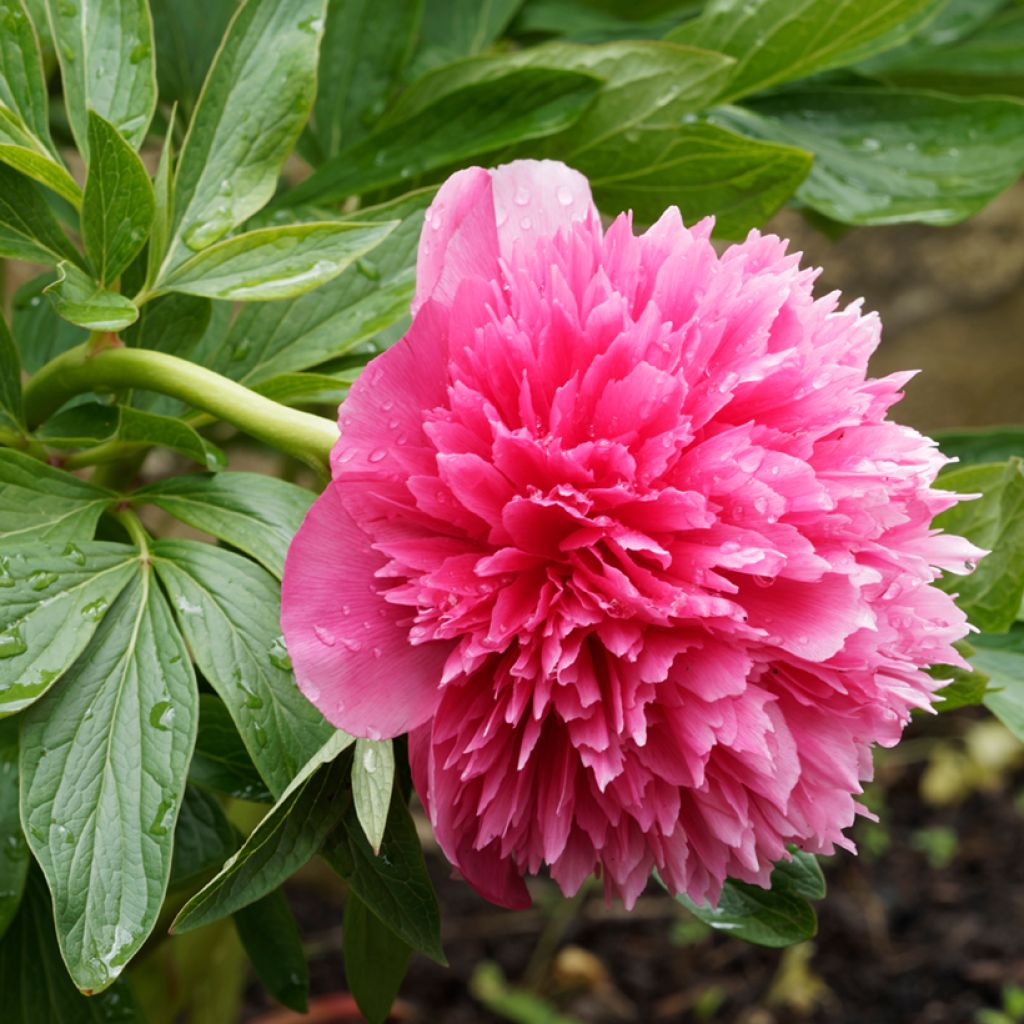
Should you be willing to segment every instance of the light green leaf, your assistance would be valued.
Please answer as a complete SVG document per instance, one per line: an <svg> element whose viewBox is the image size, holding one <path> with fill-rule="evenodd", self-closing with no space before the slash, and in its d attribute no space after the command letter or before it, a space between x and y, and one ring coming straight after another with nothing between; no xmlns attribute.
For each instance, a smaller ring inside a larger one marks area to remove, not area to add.
<svg viewBox="0 0 1024 1024"><path fill-rule="evenodd" d="M352 795L357 818L375 855L379 853L387 821L395 774L395 758L391 739L380 741L359 738L356 743L352 771Z"/></svg>
<svg viewBox="0 0 1024 1024"><path fill-rule="evenodd" d="M53 264L66 260L81 263L81 257L62 230L44 198L33 183L7 166L0 164L0 256L31 262Z"/></svg>
<svg viewBox="0 0 1024 1024"><path fill-rule="evenodd" d="M811 154L799 149L750 139L708 123L679 124L643 123L625 134L621 143L592 151L587 160L592 163L591 185L596 201L608 214L631 208L640 222L654 222L668 205L678 205L687 223L715 214L717 233L725 237L742 237L750 227L763 224L797 188L812 164Z"/></svg>
<svg viewBox="0 0 1024 1024"><path fill-rule="evenodd" d="M153 185L139 157L113 126L90 109L88 113L88 133L90 160L82 207L82 230L86 251L103 285L111 285L132 261L146 243L154 219L155 201Z"/></svg>
<svg viewBox="0 0 1024 1024"><path fill-rule="evenodd" d="M436 898L425 865L417 833L409 811L398 792L393 792L387 826L379 855L375 855L366 839L353 806L349 804L339 825L324 847L323 855L358 897L379 920L407 944L442 964L446 963L440 937L440 917Z"/></svg>
<svg viewBox="0 0 1024 1024"><path fill-rule="evenodd" d="M256 304L244 307L218 341L218 347L208 353L203 364L251 386L286 372L307 369L352 351L388 327L407 318L415 283L416 253L425 210L433 196L433 190L422 190L381 206L359 210L359 221L384 222L399 219L401 223L374 252L316 291L294 299L266 305Z"/></svg>
<svg viewBox="0 0 1024 1024"><path fill-rule="evenodd" d="M934 432L943 454L958 459L961 466L982 463L1003 462L1014 456L1024 457L1024 426L995 427Z"/></svg>
<svg viewBox="0 0 1024 1024"><path fill-rule="evenodd" d="M421 36L421 49L414 62L414 69L419 70L480 53L501 36L521 5L523 0L425 0Z"/></svg>
<svg viewBox="0 0 1024 1024"><path fill-rule="evenodd" d="M188 932L229 915L270 893L314 855L351 801L345 787L351 768L348 758L338 759L353 742L353 738L336 731L302 769L217 877L187 903L173 923L172 930L177 933Z"/></svg>
<svg viewBox="0 0 1024 1024"><path fill-rule="evenodd" d="M16 346L1 313L0 315L0 428L8 430L15 434L23 434L24 424L20 360Z"/></svg>
<svg viewBox="0 0 1024 1024"><path fill-rule="evenodd" d="M0 946L0 989L4 994L4 1024L144 1024L128 983L118 982L110 991L88 998L77 991L64 968L54 933L53 910L43 877L36 867L29 872L23 903L16 918Z"/></svg>
<svg viewBox="0 0 1024 1024"><path fill-rule="evenodd" d="M85 402L70 407L53 415L35 435L48 446L62 448L88 448L102 443L118 441L124 444L145 447L157 445L179 452L210 470L216 471L226 464L226 457L222 451L199 435L191 426L177 418L159 415L127 406L115 406L94 402ZM119 450L114 455L125 454Z"/></svg>
<svg viewBox="0 0 1024 1024"><path fill-rule="evenodd" d="M280 374L254 386L253 390L275 401L288 406L319 405L339 406L362 367L355 368L335 374L303 372Z"/></svg>
<svg viewBox="0 0 1024 1024"><path fill-rule="evenodd" d="M280 794L302 766L318 750L333 730L298 690L280 639L280 597L278 584L268 572L240 555L199 542L167 540L154 544L153 555L157 570L176 610L178 620L199 668L226 704L252 758L273 793Z"/></svg>
<svg viewBox="0 0 1024 1024"><path fill-rule="evenodd" d="M43 290L59 315L67 321L90 330L116 332L132 324L138 318L138 309L131 301L123 296L100 287L84 272L67 262L61 262L57 267L58 275L56 280Z"/></svg>
<svg viewBox="0 0 1024 1024"><path fill-rule="evenodd" d="M325 30L320 52L317 94L312 117L302 147L317 165L355 143L373 129L393 91L410 56L418 35L423 0L398 0L382 5L371 0L329 0Z"/></svg>
<svg viewBox="0 0 1024 1024"><path fill-rule="evenodd" d="M164 274L195 252L213 244L264 206L273 194L280 171L308 115L313 102L318 51L326 0L294 0L284 5L277 0L246 0L235 14L205 82L179 158L175 181L173 228L169 251L162 268Z"/></svg>
<svg viewBox="0 0 1024 1024"><path fill-rule="evenodd" d="M236 830L228 819L216 797L190 784L186 786L174 834L174 846L169 885L171 889L193 885L199 880L220 869L236 850L240 841Z"/></svg>
<svg viewBox="0 0 1024 1024"><path fill-rule="evenodd" d="M952 534L959 534L992 553L983 558L969 577L947 575L936 584L946 591L958 594L957 604L983 632L1004 633L1014 622L1024 594L1024 462L1019 458L1012 458L1004 463L975 465L943 473L939 486L943 489L968 494L982 494L981 499L961 502L935 519L934 526Z"/></svg>
<svg viewBox="0 0 1024 1024"><path fill-rule="evenodd" d="M261 301L291 298L305 293L336 277L357 259L370 251L393 231L398 222L378 224L340 221L333 223L314 223L259 229L217 243L180 264L156 282L156 288L233 301Z"/></svg>
<svg viewBox="0 0 1024 1024"><path fill-rule="evenodd" d="M216 695L204 693L200 695L200 717L195 749L189 773L190 782L239 799L256 802L272 802L272 797L251 759L224 703Z"/></svg>
<svg viewBox="0 0 1024 1024"><path fill-rule="evenodd" d="M190 355L209 325L212 317L213 306L210 300L200 297L181 294L170 294L149 300L141 307L138 320L123 332L121 338L127 345L174 354L186 358ZM156 393L137 392L132 398L135 405L149 408L148 395Z"/></svg>
<svg viewBox="0 0 1024 1024"><path fill-rule="evenodd" d="M138 489L131 496L133 500L156 505L177 518L247 553L280 579L287 550L314 498L312 492L264 474L228 472L213 476L175 476Z"/></svg>
<svg viewBox="0 0 1024 1024"><path fill-rule="evenodd" d="M383 1024L387 1020L407 969L411 948L372 913L353 891L346 895L342 935L346 979L361 1012L370 1024Z"/></svg>
<svg viewBox="0 0 1024 1024"><path fill-rule="evenodd" d="M952 93L1024 96L1024 6L1012 6L965 37L946 45L920 45L916 42L871 61L862 69L867 73L893 85L934 89ZM977 0L970 0L971 4L983 9L985 5Z"/></svg>
<svg viewBox="0 0 1024 1024"><path fill-rule="evenodd" d="M669 40L725 53L737 59L737 64L719 100L723 101L765 89L781 82L804 77L826 69L843 66L850 58L863 59L871 50L871 43L891 46L903 41L891 32L934 4L934 0L758 0L710 0L701 16L680 26L668 35Z"/></svg>
<svg viewBox="0 0 1024 1024"><path fill-rule="evenodd" d="M187 119L192 112L206 76L225 31L238 5L238 0L150 0L156 41L157 75L161 99L166 102L178 104Z"/></svg>
<svg viewBox="0 0 1024 1024"><path fill-rule="evenodd" d="M56 926L62 953L75 984L84 991L99 991L110 985L147 938L159 914L170 871L173 836L196 731L197 694L188 652L148 567L118 596L90 645L58 686L27 713L21 730L22 818L30 847L43 870L54 898Z"/></svg>
<svg viewBox="0 0 1024 1024"><path fill-rule="evenodd" d="M26 127L17 115L0 102L0 163L7 164L20 173L30 177L57 193L77 207L81 205L82 197L81 189L66 169Z"/></svg>
<svg viewBox="0 0 1024 1024"><path fill-rule="evenodd" d="M91 541L53 545L5 543L0 566L0 716L11 715L36 701L69 669L92 638L108 609L139 569L138 551L125 545Z"/></svg>
<svg viewBox="0 0 1024 1024"><path fill-rule="evenodd" d="M59 317L52 303L44 297L45 290L56 278L51 271L30 280L15 292L12 302L12 332L19 350L23 368L33 374L51 359L87 339L88 332Z"/></svg>
<svg viewBox="0 0 1024 1024"><path fill-rule="evenodd" d="M966 706L973 706L982 703L990 685L990 679L986 673L975 668L968 670L949 665L936 665L929 668L929 674L936 679L949 682L936 693L940 700L934 706L935 710L942 713ZM960 642L956 646L969 648L969 653L972 658L975 652L970 645Z"/></svg>
<svg viewBox="0 0 1024 1024"><path fill-rule="evenodd" d="M713 928L757 945L772 947L788 946L812 938L817 928L815 911L808 901L822 899L825 894L824 880L815 856L802 852L794 852L792 862L779 862L772 873L770 890L731 879L726 882L716 907L696 904L683 894L675 898L697 917Z"/></svg>
<svg viewBox="0 0 1024 1024"><path fill-rule="evenodd" d="M990 637L984 634L977 638L977 646L971 660L974 667L988 675L990 687L983 698L985 705L1024 743L1024 628L1018 626L1006 637Z"/></svg>
<svg viewBox="0 0 1024 1024"><path fill-rule="evenodd" d="M9 719L0 721L0 849L5 868L0 876L0 940L4 936L20 905L30 862L29 851L22 831L19 813L19 780L17 768L18 754L18 720Z"/></svg>
<svg viewBox="0 0 1024 1024"><path fill-rule="evenodd" d="M715 117L729 126L769 140L795 145L815 152L814 164L796 194L800 201L838 222L854 224L883 224L911 221L941 225L953 224L975 213L1018 178L1024 168L1024 104L999 98L967 99L931 93L872 88L818 88L812 91L789 92L750 103L750 109L730 108Z"/></svg>
<svg viewBox="0 0 1024 1024"><path fill-rule="evenodd" d="M168 118L168 126L157 170L152 183L154 205L152 222L146 256L146 268L145 285L151 285L157 275L169 243L174 207L173 167L174 163L173 140L178 107L173 107Z"/></svg>
<svg viewBox="0 0 1024 1024"><path fill-rule="evenodd" d="M307 1013L309 986L309 971L298 928L282 890L278 888L260 899L235 912L234 919L238 933L257 976L266 989L276 1000L298 1013Z"/></svg>
<svg viewBox="0 0 1024 1024"><path fill-rule="evenodd" d="M99 4L81 0L46 0L60 66L69 122L80 152L87 156L89 148L87 111L93 110L111 124L136 150L143 143L155 107L157 95L153 47L153 30L147 0L110 0Z"/></svg>
<svg viewBox="0 0 1024 1024"><path fill-rule="evenodd" d="M23 123L44 146L54 153L49 133L48 98L44 69L37 34L23 0L6 0L0 14L4 20L0 34L0 101L18 116Z"/></svg>
<svg viewBox="0 0 1024 1024"><path fill-rule="evenodd" d="M413 118L387 125L321 166L312 176L286 194L282 203L326 202L400 183L532 139L540 138L567 128L578 119L599 88L599 80L590 75L544 68L521 68L501 77L476 83L444 95Z"/></svg>
<svg viewBox="0 0 1024 1024"><path fill-rule="evenodd" d="M5 552L10 544L30 540L59 545L90 540L101 512L116 499L114 494L23 454L7 449L0 449L0 538Z"/></svg>

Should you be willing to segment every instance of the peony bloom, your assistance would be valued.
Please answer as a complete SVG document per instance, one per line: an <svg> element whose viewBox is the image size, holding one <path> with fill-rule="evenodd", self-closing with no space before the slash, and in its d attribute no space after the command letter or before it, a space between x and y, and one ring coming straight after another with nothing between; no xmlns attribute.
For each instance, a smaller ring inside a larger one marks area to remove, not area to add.
<svg viewBox="0 0 1024 1024"><path fill-rule="evenodd" d="M559 163L524 161L489 170L470 168L448 179L427 214L420 243L413 325L403 340L370 363L340 410L331 484L313 507L290 549L284 580L283 627L300 688L332 723L357 735L379 738L409 732L414 781L445 854L485 897L511 907L529 902L522 876L546 866L567 894L598 872L608 893L632 905L655 867L670 890L715 901L727 875L763 885L789 845L830 853L861 808L855 797L871 773L871 745L896 743L912 709L930 706L936 686L922 667L962 661L950 645L968 632L963 614L931 583L940 568L962 573L980 553L964 540L929 530L930 519L957 499L929 488L944 460L932 441L885 418L911 373L867 379L866 364L880 337L877 317L811 294L814 277L777 238L756 233L717 256L707 220L687 229L674 207L638 238L624 214L604 232L583 177Z"/></svg>

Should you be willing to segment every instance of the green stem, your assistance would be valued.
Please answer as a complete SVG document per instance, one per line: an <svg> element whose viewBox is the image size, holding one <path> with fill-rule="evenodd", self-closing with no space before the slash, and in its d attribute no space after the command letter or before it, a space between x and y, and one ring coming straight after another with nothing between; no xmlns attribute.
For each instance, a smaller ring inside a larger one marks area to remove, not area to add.
<svg viewBox="0 0 1024 1024"><path fill-rule="evenodd" d="M235 382L184 359L156 351L123 347L108 347L91 352L87 342L65 352L44 366L28 382L24 391L25 414L30 426L38 425L75 395L85 392L135 388L155 391L181 400L235 426L254 437L321 470L328 464L329 454L338 436L336 425L328 419L283 406Z"/></svg>
<svg viewBox="0 0 1024 1024"><path fill-rule="evenodd" d="M144 558L148 558L149 552L149 537L138 515L130 508L123 507L116 509L113 513L114 517L123 525L130 538L142 553Z"/></svg>

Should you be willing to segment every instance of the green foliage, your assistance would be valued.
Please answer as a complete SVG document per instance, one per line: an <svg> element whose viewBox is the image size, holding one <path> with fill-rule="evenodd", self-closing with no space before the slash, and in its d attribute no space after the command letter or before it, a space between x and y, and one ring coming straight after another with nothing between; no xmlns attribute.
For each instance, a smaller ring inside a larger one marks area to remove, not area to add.
<svg viewBox="0 0 1024 1024"><path fill-rule="evenodd" d="M368 1020L384 1020L414 949L443 962L439 914L409 808L405 744L353 739L333 729L299 692L280 633L280 580L288 547L314 493L273 477L223 469L235 439L159 375L123 386L96 373L82 396L63 383L113 350L175 358L182 374L204 367L231 381L233 408L289 416L289 428L333 439L333 425L281 406L336 406L369 358L405 331L423 214L443 179L460 165L524 158L563 158L589 177L601 213L651 222L674 203L689 222L715 214L719 237L740 237L788 202L842 224L953 223L976 212L1024 171L1024 8L1001 0L637 0L629 5L579 0L8 0L0 5L0 257L43 266L14 294L10 326L0 318L0 850L0 980L12 1022L163 1021L185 1011L218 1023L235 1015L244 950L267 990L286 1005L303 1008L309 979L298 934L279 886L320 853L347 883L343 946L350 986ZM941 580L982 632L966 650L972 669L935 668L949 708L983 702L1024 740L1024 667L1019 620L1024 583L1024 431L1014 426L944 434L942 449L962 462L942 475L944 487L983 496L947 512L937 524L991 550L974 575ZM811 856L776 866L770 891L730 881L717 908L689 906L709 926L768 946L810 937L824 885ZM206 535L207 541L149 537L164 515ZM522 1006L519 993L480 973L494 1005ZM191 934L165 942L163 927L179 909L175 930ZM168 474L143 460L164 448ZM271 805L247 837L254 803ZM218 954L216 986L199 974ZM119 975L130 964L139 1005ZM184 458L208 472L175 472Z"/></svg>

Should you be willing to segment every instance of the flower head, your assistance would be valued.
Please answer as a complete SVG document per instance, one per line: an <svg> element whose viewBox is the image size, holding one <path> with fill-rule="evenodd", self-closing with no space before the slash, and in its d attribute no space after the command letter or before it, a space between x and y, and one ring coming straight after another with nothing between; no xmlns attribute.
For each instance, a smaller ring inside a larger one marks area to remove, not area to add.
<svg viewBox="0 0 1024 1024"><path fill-rule="evenodd" d="M687 229L674 207L639 237L624 214L604 232L583 177L559 163L523 161L490 170L471 168L449 178L427 213L420 244L413 323L403 340L371 362L340 410L332 482L313 507L288 554L282 621L300 687L332 723L359 736L386 737L409 731L414 780L444 852L485 897L513 907L529 902L522 876L546 865L566 893L599 872L609 893L632 905L655 867L673 891L715 900L727 875L762 884L789 845L830 853L861 808L855 798L871 770L871 747L895 744L913 708L929 706L936 685L922 669L933 662L961 663L951 646L968 628L950 597L929 585L941 568L959 572L980 553L965 541L930 530L931 519L957 498L929 488L944 460L932 441L885 418L910 373L870 380L865 366L880 337L877 317L811 294L814 277L777 238L756 233L717 256L707 220Z"/></svg>

